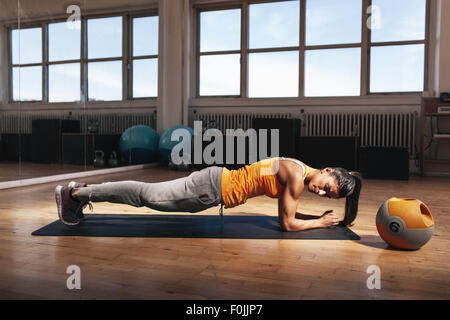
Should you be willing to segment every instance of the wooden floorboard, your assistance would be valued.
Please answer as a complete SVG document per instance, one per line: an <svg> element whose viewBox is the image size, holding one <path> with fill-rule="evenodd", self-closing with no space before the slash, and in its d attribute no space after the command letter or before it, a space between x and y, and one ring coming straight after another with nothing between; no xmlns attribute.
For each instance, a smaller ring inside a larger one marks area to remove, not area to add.
<svg viewBox="0 0 450 320"><path fill-rule="evenodd" d="M0 182L4 182L16 180L26 179L37 178L55 175L74 173L84 171L99 170L91 165L89 166L80 165L62 164L43 164L28 162L16 162L0 161Z"/></svg>
<svg viewBox="0 0 450 320"><path fill-rule="evenodd" d="M360 201L360 212L352 230L362 237L359 241L201 239L70 237L31 237L31 232L57 219L54 197L54 183L4 190L0 194L0 298L5 299L450 299L450 209L449 198L450 178L413 177L408 181L365 180ZM387 199L394 196L419 198L430 207L436 224L435 234L428 244L418 251L398 251L391 248L379 237L375 225L375 216L379 206ZM107 181L132 180L154 182L177 178L187 174L160 168L141 170L86 178L87 183L98 183ZM226 210L223 214L262 215L276 215L278 203L274 199L260 197L249 200L245 205ZM298 209L303 213L320 214L330 208L342 214L345 200L322 199L312 194L304 193ZM94 203L94 213L109 213L152 214L154 210L115 204ZM66 286L68 265L78 265L81 270L81 290L69 290ZM366 271L369 265L378 265L381 271L381 290L369 290L365 284L369 275ZM218 208L212 208L200 214L218 214Z"/></svg>

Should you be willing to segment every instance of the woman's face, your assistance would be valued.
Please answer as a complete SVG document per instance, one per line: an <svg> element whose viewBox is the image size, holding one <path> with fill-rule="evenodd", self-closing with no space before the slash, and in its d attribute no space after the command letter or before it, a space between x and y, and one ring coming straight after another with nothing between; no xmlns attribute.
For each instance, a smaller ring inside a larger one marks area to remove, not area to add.
<svg viewBox="0 0 450 320"><path fill-rule="evenodd" d="M320 172L314 175L311 179L308 184L308 191L316 194L322 197L335 198L339 198L339 188L335 177L331 175L332 169L330 168L321 169Z"/></svg>

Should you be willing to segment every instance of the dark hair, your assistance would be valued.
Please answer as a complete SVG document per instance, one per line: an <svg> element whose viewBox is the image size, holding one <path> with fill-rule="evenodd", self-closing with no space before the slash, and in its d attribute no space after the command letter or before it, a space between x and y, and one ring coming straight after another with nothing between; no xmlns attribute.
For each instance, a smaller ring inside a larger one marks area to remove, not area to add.
<svg viewBox="0 0 450 320"><path fill-rule="evenodd" d="M333 170L330 174L334 176L338 184L340 198L346 197L345 210L345 215L343 221L340 223L345 226L351 226L357 215L359 197L362 184L361 174L355 171L349 172L348 170L341 168L332 168Z"/></svg>

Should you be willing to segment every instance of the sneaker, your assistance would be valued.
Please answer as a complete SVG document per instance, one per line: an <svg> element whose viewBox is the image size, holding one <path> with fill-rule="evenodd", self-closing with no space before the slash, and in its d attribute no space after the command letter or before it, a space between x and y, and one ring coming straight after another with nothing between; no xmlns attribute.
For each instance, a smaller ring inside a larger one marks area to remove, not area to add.
<svg viewBox="0 0 450 320"><path fill-rule="evenodd" d="M55 190L55 198L57 206L58 214L59 217L62 222L67 225L75 225L79 224L81 220L77 216L77 212L81 206L81 202L72 199L70 195L72 188L62 186L58 185Z"/></svg>
<svg viewBox="0 0 450 320"><path fill-rule="evenodd" d="M59 217L62 222L67 225L75 225L79 224L84 216L82 212L83 208L88 205L92 212L92 205L90 202L82 203L81 201L73 199L70 195L72 188L62 186L58 185L55 190L55 198Z"/></svg>
<svg viewBox="0 0 450 320"><path fill-rule="evenodd" d="M69 188L80 188L87 187L87 183L81 183L73 181L71 181L68 185ZM88 204L87 202L86 205L85 203L81 209L77 211L77 218L82 219L86 218L85 217L83 211L83 210ZM91 210L92 212L92 209L90 205Z"/></svg>

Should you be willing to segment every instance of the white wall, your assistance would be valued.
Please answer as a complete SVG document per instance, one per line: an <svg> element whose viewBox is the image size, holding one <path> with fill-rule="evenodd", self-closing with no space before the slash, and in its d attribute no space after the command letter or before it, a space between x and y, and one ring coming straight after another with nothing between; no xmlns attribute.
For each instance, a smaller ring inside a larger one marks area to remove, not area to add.
<svg viewBox="0 0 450 320"><path fill-rule="evenodd" d="M78 5L83 12L88 12L92 13L97 11L112 10L114 11L119 10L125 11L131 8L134 10L158 4L158 0L81 0L77 1L69 0L20 0L21 16L22 19L38 19L52 17L64 16L67 8L70 5ZM0 22L8 21L8 22L16 20L18 15L18 0L0 0Z"/></svg>
<svg viewBox="0 0 450 320"><path fill-rule="evenodd" d="M7 69L8 71L7 54L7 46L5 45L7 42L7 33L5 28L0 28L0 109L3 101L4 103L7 99L7 91L6 93L8 86L8 74Z"/></svg>
<svg viewBox="0 0 450 320"><path fill-rule="evenodd" d="M446 0L440 0L441 7L440 14L440 24L439 31L440 29L439 50L439 66L438 70L439 76L439 92L450 92L450 1Z"/></svg>
<svg viewBox="0 0 450 320"><path fill-rule="evenodd" d="M435 88L435 95L439 96L441 92L450 92L450 1L446 0L437 0L437 21L436 44L436 54L435 77L436 81ZM436 157L440 159L450 159L450 139L436 139L428 154L432 157ZM440 118L435 124L434 130L436 131L439 128L440 133L450 133L450 120L446 118ZM450 171L450 167L448 165L446 168L442 168L441 170ZM434 171L439 171L439 169L434 169Z"/></svg>

